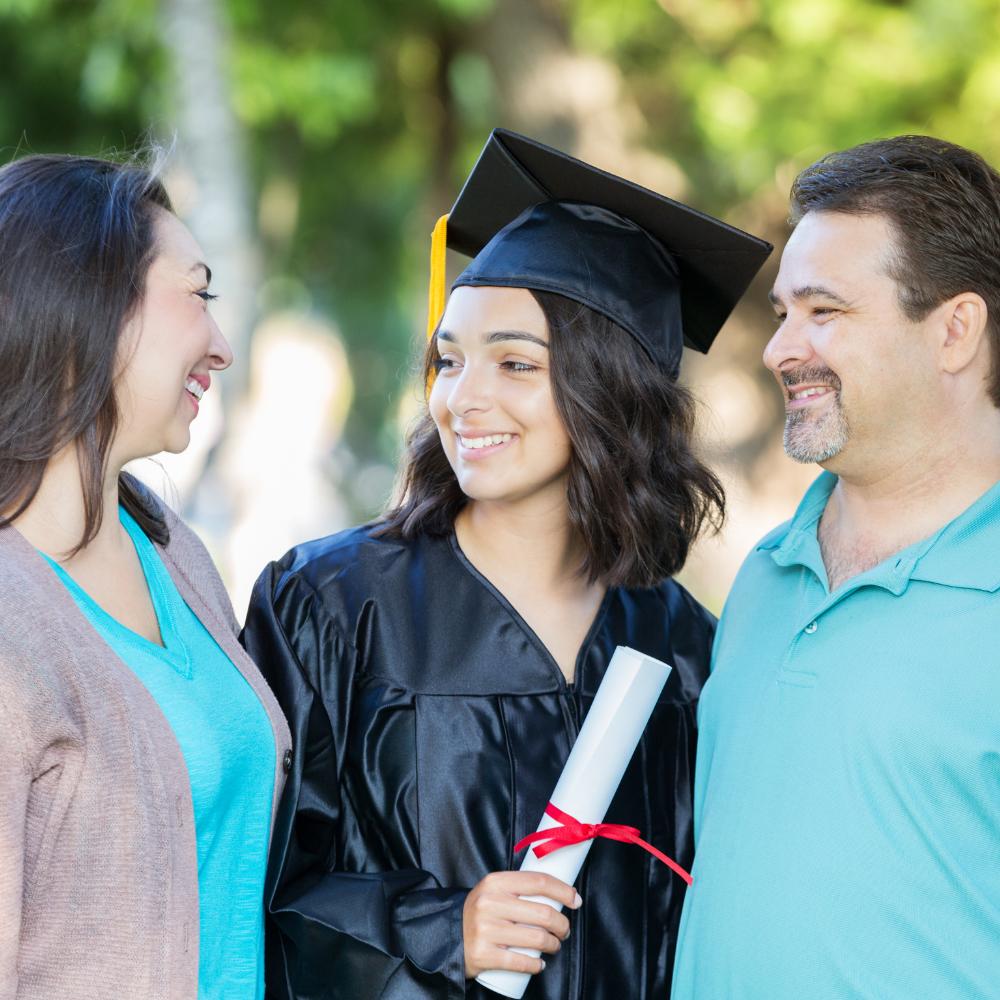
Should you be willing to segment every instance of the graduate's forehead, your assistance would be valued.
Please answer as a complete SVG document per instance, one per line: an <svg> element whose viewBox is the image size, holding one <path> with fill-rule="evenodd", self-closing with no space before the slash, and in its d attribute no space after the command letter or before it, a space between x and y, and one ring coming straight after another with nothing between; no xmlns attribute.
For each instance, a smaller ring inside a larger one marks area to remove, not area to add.
<svg viewBox="0 0 1000 1000"><path fill-rule="evenodd" d="M468 346L493 340L498 333L518 332L525 333L547 345L549 337L545 315L534 296L527 289L485 286L462 286L453 290L439 326L438 340Z"/></svg>

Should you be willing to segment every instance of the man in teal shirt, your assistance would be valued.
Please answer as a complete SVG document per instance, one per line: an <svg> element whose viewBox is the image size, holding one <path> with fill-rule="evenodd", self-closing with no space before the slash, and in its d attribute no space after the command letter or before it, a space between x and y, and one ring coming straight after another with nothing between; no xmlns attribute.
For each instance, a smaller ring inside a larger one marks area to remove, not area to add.
<svg viewBox="0 0 1000 1000"><path fill-rule="evenodd" d="M685 902L674 979L673 1000L996 1000L1000 991L1000 176L972 152L939 140L912 135L871 143L826 157L797 177L792 193L793 230L771 296L780 323L763 356L786 397L785 449L791 458L824 467L791 521L764 537L745 562L725 608L699 710L694 883Z"/></svg>

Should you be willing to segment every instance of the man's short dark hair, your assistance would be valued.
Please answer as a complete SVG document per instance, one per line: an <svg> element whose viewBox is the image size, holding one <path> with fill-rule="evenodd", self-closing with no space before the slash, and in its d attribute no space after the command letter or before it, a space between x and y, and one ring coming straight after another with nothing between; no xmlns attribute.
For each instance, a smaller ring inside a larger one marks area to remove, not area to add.
<svg viewBox="0 0 1000 1000"><path fill-rule="evenodd" d="M922 135L906 135L871 142L827 155L798 174L791 191L791 220L794 225L808 212L823 211L886 216L894 230L896 255L889 263L889 274L898 284L900 308L911 321L920 321L941 303L962 292L975 292L986 301L992 362L988 388L992 401L1000 408L1000 176L979 154L943 140Z"/></svg>

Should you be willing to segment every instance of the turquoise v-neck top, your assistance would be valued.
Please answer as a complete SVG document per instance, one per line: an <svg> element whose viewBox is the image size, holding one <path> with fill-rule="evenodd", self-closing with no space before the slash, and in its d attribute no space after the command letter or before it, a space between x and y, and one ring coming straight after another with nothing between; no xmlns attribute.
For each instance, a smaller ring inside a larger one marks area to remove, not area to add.
<svg viewBox="0 0 1000 1000"><path fill-rule="evenodd" d="M276 753L273 732L265 710L246 680L184 601L150 540L123 508L118 514L137 551L159 624L163 648L130 630L104 611L55 561L48 560L86 617L117 655L132 669L158 703L173 730L185 758L190 779L197 844L200 924L199 965L199 1000L260 1000L263 996L263 887L267 857Z"/></svg>

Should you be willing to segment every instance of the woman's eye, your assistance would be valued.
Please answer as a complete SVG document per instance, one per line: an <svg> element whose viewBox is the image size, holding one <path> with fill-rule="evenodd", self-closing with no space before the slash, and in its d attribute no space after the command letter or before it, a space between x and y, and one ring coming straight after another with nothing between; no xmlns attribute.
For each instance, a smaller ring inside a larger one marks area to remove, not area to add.
<svg viewBox="0 0 1000 1000"><path fill-rule="evenodd" d="M210 293L207 289L194 293L201 298L207 303L218 299L218 295Z"/></svg>
<svg viewBox="0 0 1000 1000"><path fill-rule="evenodd" d="M451 359L438 357L434 359L433 365L435 373L439 373L443 370L454 368L457 364Z"/></svg>
<svg viewBox="0 0 1000 1000"><path fill-rule="evenodd" d="M538 366L528 363L520 361L509 360L501 363L501 367L508 371L519 372L532 372L536 371Z"/></svg>

